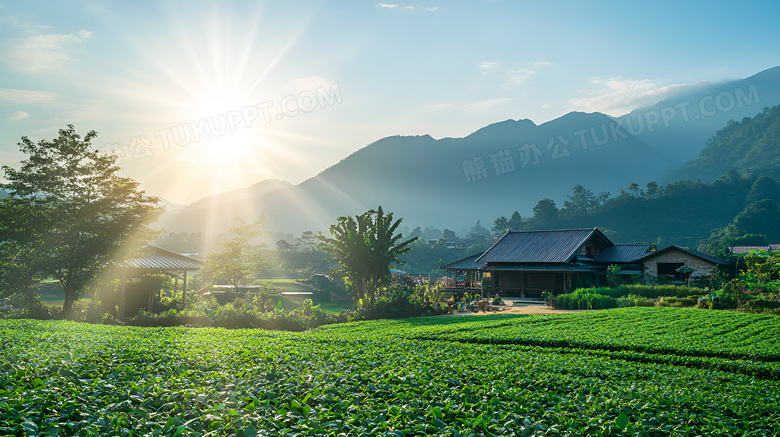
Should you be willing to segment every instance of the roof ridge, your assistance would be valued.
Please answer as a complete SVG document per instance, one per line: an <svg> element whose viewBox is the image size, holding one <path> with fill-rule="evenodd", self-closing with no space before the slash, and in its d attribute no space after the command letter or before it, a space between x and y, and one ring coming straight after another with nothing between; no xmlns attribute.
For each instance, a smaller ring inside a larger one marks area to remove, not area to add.
<svg viewBox="0 0 780 437"><path fill-rule="evenodd" d="M508 233L517 233L540 232L550 232L573 231L593 231L599 229L596 227L592 228L579 228L557 229L549 229L527 230L521 230L515 231L509 230Z"/></svg>

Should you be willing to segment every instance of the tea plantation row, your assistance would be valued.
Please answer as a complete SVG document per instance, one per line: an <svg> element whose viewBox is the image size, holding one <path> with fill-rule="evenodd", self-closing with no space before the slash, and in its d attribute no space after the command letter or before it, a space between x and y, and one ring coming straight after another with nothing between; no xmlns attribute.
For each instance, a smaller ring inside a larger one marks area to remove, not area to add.
<svg viewBox="0 0 780 437"><path fill-rule="evenodd" d="M441 317L355 323L321 328L307 333L212 329L112 327L61 322L0 321L0 435L397 435L649 435L774 435L780 433L780 382L776 371L778 322L759 316L692 310L631 308L560 316Z"/></svg>

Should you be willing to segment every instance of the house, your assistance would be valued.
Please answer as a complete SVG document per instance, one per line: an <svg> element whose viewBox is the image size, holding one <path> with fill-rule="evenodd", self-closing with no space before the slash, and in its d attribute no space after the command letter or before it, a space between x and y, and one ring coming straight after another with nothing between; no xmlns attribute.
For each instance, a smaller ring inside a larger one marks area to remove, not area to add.
<svg viewBox="0 0 780 437"><path fill-rule="evenodd" d="M726 265L726 261L675 246L657 252L655 245L643 243L616 245L598 228L587 229L544 230L508 232L483 253L475 255L441 266L454 281L447 283L446 290L473 289L475 285L469 278L489 279L494 291L506 295L525 297L539 297L545 291L557 294L571 291L579 279L586 278L597 280L606 276L607 268L612 265L620 266L622 275L650 274L659 277L658 268L664 276L672 264L682 264L691 268L690 278L710 273L715 265ZM659 252L663 252L661 257L651 256Z"/></svg>
<svg viewBox="0 0 780 437"><path fill-rule="evenodd" d="M145 296L132 292L128 303L128 281L134 286L133 279L137 279L150 274L163 274L175 278L174 296L178 287L178 278L183 280L182 288L183 298L186 302L187 288L187 275L189 271L196 271L203 267L203 263L197 259L155 246L149 245L141 249L137 256L114 263L116 269L121 282L119 313L119 319L122 320L126 314L135 314L142 308L150 309L156 291L152 290Z"/></svg>
<svg viewBox="0 0 780 437"><path fill-rule="evenodd" d="M771 244L763 246L735 246L729 247L730 251L735 254L741 254L748 253L755 250L772 251L780 251L780 243L776 244Z"/></svg>
<svg viewBox="0 0 780 437"><path fill-rule="evenodd" d="M699 279L714 272L715 267L725 267L729 265L728 261L693 250L673 245L649 254L637 260L645 266L645 275L651 278L668 279L675 281L686 281Z"/></svg>
<svg viewBox="0 0 780 437"><path fill-rule="evenodd" d="M445 291L477 291L481 292L482 288L483 273L479 270L484 264L475 262L483 253L477 253L444 265L439 268L448 271L447 276L440 278L438 283L442 285Z"/></svg>

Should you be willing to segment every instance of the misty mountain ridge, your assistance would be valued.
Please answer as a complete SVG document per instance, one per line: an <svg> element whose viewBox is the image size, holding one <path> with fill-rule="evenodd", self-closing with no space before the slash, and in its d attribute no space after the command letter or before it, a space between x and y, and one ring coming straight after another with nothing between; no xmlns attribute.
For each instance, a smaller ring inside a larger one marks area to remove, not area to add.
<svg viewBox="0 0 780 437"><path fill-rule="evenodd" d="M666 158L651 147L623 133L613 120L604 114L573 113L537 126L529 120L508 120L487 126L463 138L434 139L428 135L387 137L355 152L337 164L294 187L285 188L249 199L220 201L220 211L210 211L206 214L197 213L191 207L165 222L164 227L177 226L179 230L200 230L215 223L226 224L235 216L250 217L263 213L270 228L297 232L307 229L324 229L339 216L361 213L380 204L411 224L446 224L450 226L471 226L477 219L490 220L510 209L530 209L542 197L558 197L579 183L601 190L616 190L626 185L625 180L647 182L666 168Z"/></svg>
<svg viewBox="0 0 780 437"><path fill-rule="evenodd" d="M633 182L643 185L650 181L668 183L674 177L685 178L684 174L674 172L690 157L695 157L705 146L706 141L734 117L755 115L765 106L780 102L780 70L779 66L739 81L697 87L689 93L616 118L599 113L573 112L539 125L527 119L501 121L482 128L465 137L434 139L428 135L387 137L370 144L297 186L287 186L268 193L234 196L218 195L203 203L197 202L178 214L167 214L159 226L178 231L205 231L222 228L238 216L251 220L263 214L270 229L296 233L306 230L324 230L340 216L359 214L378 205L404 219L404 224L410 227L431 225L458 229L471 227L478 219L485 223L516 210L527 217L540 198L552 198L560 206L574 185L580 184L596 193L607 191L615 194Z"/></svg>

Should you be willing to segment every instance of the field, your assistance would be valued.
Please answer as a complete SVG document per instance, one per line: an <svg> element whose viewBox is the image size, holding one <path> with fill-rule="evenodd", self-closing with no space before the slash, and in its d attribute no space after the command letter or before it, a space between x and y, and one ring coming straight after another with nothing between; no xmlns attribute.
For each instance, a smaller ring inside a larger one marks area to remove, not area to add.
<svg viewBox="0 0 780 437"><path fill-rule="evenodd" d="M331 325L306 333L211 329L115 327L64 322L0 321L0 434L5 435L285 435L443 435L452 436L481 435L780 435L780 324L776 317L713 311L663 308L628 308L605 311L547 316L437 317Z"/></svg>

